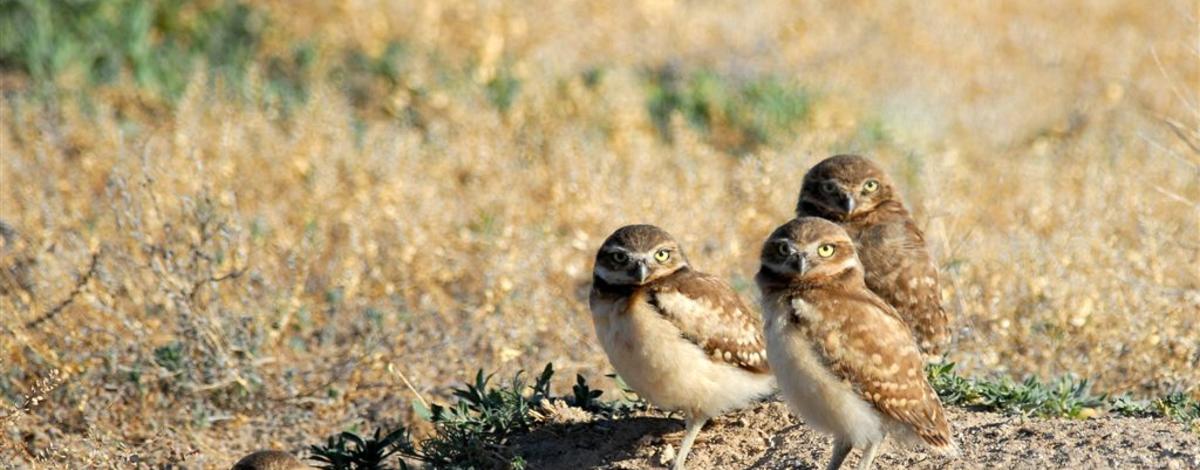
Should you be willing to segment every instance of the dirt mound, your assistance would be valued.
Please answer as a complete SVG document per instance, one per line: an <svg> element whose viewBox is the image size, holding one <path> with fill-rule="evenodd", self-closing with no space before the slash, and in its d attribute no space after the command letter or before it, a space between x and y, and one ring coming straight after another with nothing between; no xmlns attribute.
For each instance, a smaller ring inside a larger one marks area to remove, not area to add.
<svg viewBox="0 0 1200 470"><path fill-rule="evenodd" d="M917 451L907 451L889 444L876 461L877 468L931 469L940 468L1200 468L1200 436L1167 419L1102 417L1085 420L1035 419L950 408L949 412L963 456L953 461ZM517 440L519 452L531 468L564 469L594 468L631 470L668 467L684 431L681 419L650 411L631 418L545 426ZM812 430L788 412L783 402L768 402L712 420L698 439L688 460L689 468L823 469L829 457L831 439ZM858 461L857 451L847 460L847 468Z"/></svg>

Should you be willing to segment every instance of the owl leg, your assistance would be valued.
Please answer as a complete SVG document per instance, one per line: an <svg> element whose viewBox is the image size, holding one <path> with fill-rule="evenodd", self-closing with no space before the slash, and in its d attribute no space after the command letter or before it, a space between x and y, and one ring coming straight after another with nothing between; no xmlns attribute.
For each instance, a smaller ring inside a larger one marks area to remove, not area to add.
<svg viewBox="0 0 1200 470"><path fill-rule="evenodd" d="M836 439L834 443L832 457L829 463L826 467L826 470L838 470L852 449L851 443L841 439Z"/></svg>
<svg viewBox="0 0 1200 470"><path fill-rule="evenodd" d="M857 467L857 470L870 470L873 462L883 441L882 439L872 443L864 450Z"/></svg>
<svg viewBox="0 0 1200 470"><path fill-rule="evenodd" d="M701 415L694 415L689 413L686 422L686 429L684 437L680 447L680 450L673 463L673 470L683 470L685 461L694 442L703 425L707 422L708 418Z"/></svg>

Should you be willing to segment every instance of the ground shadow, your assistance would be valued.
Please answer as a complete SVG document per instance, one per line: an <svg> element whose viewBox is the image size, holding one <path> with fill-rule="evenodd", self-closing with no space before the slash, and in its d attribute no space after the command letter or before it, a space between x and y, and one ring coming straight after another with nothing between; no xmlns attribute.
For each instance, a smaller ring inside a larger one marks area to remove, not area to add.
<svg viewBox="0 0 1200 470"><path fill-rule="evenodd" d="M627 458L638 448L637 442L647 436L657 437L682 430L683 424L681 420L658 417L635 417L586 423L566 424L554 424L541 427L516 439L512 447L527 463L530 468L564 469L569 468L581 469L597 467Z"/></svg>

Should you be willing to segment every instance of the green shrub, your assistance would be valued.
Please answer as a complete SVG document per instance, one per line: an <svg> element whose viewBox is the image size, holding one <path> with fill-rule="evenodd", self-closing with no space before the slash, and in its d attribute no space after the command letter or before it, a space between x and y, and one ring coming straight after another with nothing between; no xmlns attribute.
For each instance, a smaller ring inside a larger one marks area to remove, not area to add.
<svg viewBox="0 0 1200 470"><path fill-rule="evenodd" d="M693 127L705 133L711 143L719 148L736 153L744 153L797 131L809 116L813 99L809 92L787 81L771 76L737 80L726 78L710 71L699 71L683 77L673 68L665 67L650 74L647 109L664 140L673 141L670 125L671 116L678 112Z"/></svg>
<svg viewBox="0 0 1200 470"><path fill-rule="evenodd" d="M177 373L183 370L184 366L184 358L183 347L181 343L177 341L164 346L159 347L154 350L154 363L173 373Z"/></svg>
<svg viewBox="0 0 1200 470"><path fill-rule="evenodd" d="M386 470L394 468L407 470L408 466L403 460L398 460L398 465L394 467L387 465L387 460L397 454L409 456L418 455L413 446L408 430L402 426L381 437L382 429L377 429L372 438L364 439L351 432L343 432L329 438L325 445L314 445L310 447L311 459L320 462L319 468L345 470Z"/></svg>
<svg viewBox="0 0 1200 470"><path fill-rule="evenodd" d="M1093 395L1090 390L1090 381L1065 377L1045 383L1032 376L1019 383L1005 377L990 379L969 379L956 374L954 363L930 364L927 370L930 383L938 393L945 404L963 406L989 411L1015 413L1044 417L1087 418L1095 412L1105 411L1123 416L1148 417L1168 417L1188 425L1200 421L1200 402L1183 393L1175 393L1156 400L1135 400L1127 395L1111 398L1106 394Z"/></svg>
<svg viewBox="0 0 1200 470"><path fill-rule="evenodd" d="M505 66L500 68L497 73L486 85L486 93L489 100L496 108L502 112L506 112L512 105L515 101L520 91L521 83L519 79L514 75L509 67Z"/></svg>
<svg viewBox="0 0 1200 470"><path fill-rule="evenodd" d="M543 415L534 412L551 400L590 412L595 416L617 418L625 416L633 410L644 409L644 403L626 399L610 402L599 401L602 391L590 389L584 377L578 375L570 397L554 397L549 388L554 374L553 364L548 364L532 383L528 383L521 371L506 383L498 386L492 384L492 376L478 371L473 382L452 391L456 401L452 406L434 405L428 409L421 405L414 404L415 413L434 424L435 430L432 435L417 443L413 443L406 429L401 426L380 439L381 430L377 430L373 439L364 439L351 432L343 432L328 439L325 445L311 447L313 458L323 463L325 468L346 469L389 468L384 461L393 456L400 456L438 468L485 469L497 468L522 469L526 464L510 447L510 437L534 429ZM407 468L401 461L398 468Z"/></svg>
<svg viewBox="0 0 1200 470"><path fill-rule="evenodd" d="M139 86L168 99L179 98L191 77L195 63L209 63L211 78L237 85L242 83L250 65L257 55L266 21L265 15L243 3L231 0L206 8L184 0L80 0L58 1L26 0L0 0L0 69L27 73L42 94L52 92L56 86L81 87L115 82L126 74Z"/></svg>

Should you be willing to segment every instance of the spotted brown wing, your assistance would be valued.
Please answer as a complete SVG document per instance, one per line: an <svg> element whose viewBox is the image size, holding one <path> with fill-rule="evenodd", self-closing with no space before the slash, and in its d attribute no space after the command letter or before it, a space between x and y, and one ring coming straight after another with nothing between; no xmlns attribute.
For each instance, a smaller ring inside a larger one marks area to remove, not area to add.
<svg viewBox="0 0 1200 470"><path fill-rule="evenodd" d="M756 373L769 373L761 324L761 315L749 309L737 293L726 283L717 277L688 269L663 280L652 288L648 300L659 312L682 332L682 336L703 349L709 357Z"/></svg>

